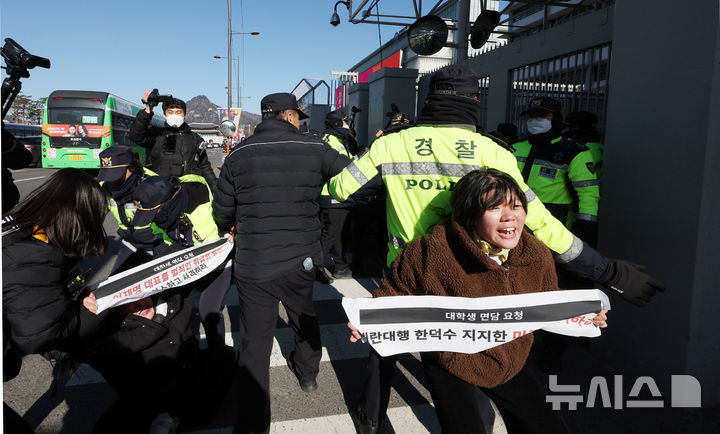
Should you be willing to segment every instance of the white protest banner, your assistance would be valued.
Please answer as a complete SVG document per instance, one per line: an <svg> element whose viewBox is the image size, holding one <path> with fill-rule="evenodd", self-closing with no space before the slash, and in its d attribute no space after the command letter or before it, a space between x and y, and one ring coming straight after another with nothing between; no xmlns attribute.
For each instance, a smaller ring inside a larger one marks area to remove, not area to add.
<svg viewBox="0 0 720 434"><path fill-rule="evenodd" d="M405 296L370 298L343 298L342 303L350 323L354 325L380 355L385 356L409 352L446 351L465 353L476 353L505 343L539 329L570 336L597 337L601 330L593 325L592 320L601 309L611 309L607 296L599 289L585 290L570 290L475 298L431 296Z"/></svg>
<svg viewBox="0 0 720 434"><path fill-rule="evenodd" d="M233 244L225 237L188 248L173 254L170 254L115 275L99 283L93 292L97 299L98 313L110 308L132 302L172 288L179 287L200 279L207 275L224 263L228 255L233 249Z"/></svg>

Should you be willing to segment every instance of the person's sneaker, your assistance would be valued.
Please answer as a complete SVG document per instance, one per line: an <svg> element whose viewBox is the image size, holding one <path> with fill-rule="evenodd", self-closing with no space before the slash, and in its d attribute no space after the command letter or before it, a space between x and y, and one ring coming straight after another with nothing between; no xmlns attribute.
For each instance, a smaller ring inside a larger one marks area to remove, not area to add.
<svg viewBox="0 0 720 434"><path fill-rule="evenodd" d="M348 266L347 266L340 268L336 268L332 275L335 279L345 279L352 278L353 274L351 270Z"/></svg>
<svg viewBox="0 0 720 434"><path fill-rule="evenodd" d="M318 389L318 385L316 379L309 380L305 380L301 379L294 362L294 356L295 352L293 350L290 354L287 360L288 367L291 370L298 380L299 385L302 390L307 393L312 393Z"/></svg>
<svg viewBox="0 0 720 434"><path fill-rule="evenodd" d="M352 418L360 434L377 434L379 431L378 422L370 420L361 408L357 407L355 411L352 414Z"/></svg>
<svg viewBox="0 0 720 434"><path fill-rule="evenodd" d="M317 276L316 280L318 280L324 283L328 284L332 284L334 280L333 275L326 267L322 266L318 266L317 269Z"/></svg>

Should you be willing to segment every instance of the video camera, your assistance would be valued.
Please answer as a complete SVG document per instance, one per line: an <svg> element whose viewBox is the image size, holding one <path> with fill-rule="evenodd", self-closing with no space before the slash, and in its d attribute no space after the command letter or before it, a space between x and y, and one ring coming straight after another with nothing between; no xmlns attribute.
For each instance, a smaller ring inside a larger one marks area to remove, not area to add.
<svg viewBox="0 0 720 434"><path fill-rule="evenodd" d="M174 99L172 95L160 95L158 90L156 87L147 98L148 99L141 101L144 103L154 107L161 103L167 103L173 101Z"/></svg>
<svg viewBox="0 0 720 434"><path fill-rule="evenodd" d="M30 77L29 70L38 67L49 69L51 64L49 59L31 54L11 38L6 38L1 51L2 56L6 64L5 68L7 76L2 85L2 116L3 120L9 110L16 96L20 93L21 87L20 79Z"/></svg>

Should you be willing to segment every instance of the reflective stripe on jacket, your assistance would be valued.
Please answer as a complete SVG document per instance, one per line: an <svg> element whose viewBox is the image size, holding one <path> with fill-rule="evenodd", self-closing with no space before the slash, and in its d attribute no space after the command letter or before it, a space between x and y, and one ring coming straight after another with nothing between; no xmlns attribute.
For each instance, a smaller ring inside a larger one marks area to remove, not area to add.
<svg viewBox="0 0 720 434"><path fill-rule="evenodd" d="M387 221L390 238L387 264L390 265L404 245L415 238L428 233L435 224L451 213L450 192L459 179L470 171L485 167L490 167L510 174L525 193L528 203L526 226L534 231L535 236L552 250L559 254L558 262L567 262L577 257L582 250L582 242L578 239L550 214L533 192L523 181L514 156L491 140L475 132L475 126L443 125L419 125L378 138L367 153L353 162L329 182L329 192L337 199L343 201L354 195L362 194L363 188L377 188L379 177L387 190Z"/></svg>
<svg viewBox="0 0 720 434"><path fill-rule="evenodd" d="M190 174L184 175L178 178L181 184L195 182L203 184L208 190L209 201L199 204L190 214L184 213L183 215L187 217L193 227L193 244L198 244L207 241L211 241L219 238L219 232L213 216L212 203L213 196L212 191L204 177L197 175ZM174 243L173 239L169 237L165 231L155 225L155 223L150 223L153 228L153 232L160 231L163 235L164 242L168 245Z"/></svg>
<svg viewBox="0 0 720 434"><path fill-rule="evenodd" d="M117 221L118 225L121 230L130 230L123 222L119 214L118 205L112 197L108 197L108 205L110 213L114 216ZM132 222L135 214L136 208L135 204L131 201L125 203L123 207L127 222ZM156 173L149 169L145 168L144 169L143 179L152 176L158 176ZM141 227L133 226L134 230L143 229L148 227L151 225L146 225ZM102 181L100 185L105 184Z"/></svg>
<svg viewBox="0 0 720 434"><path fill-rule="evenodd" d="M319 204L321 208L345 208L349 206L334 199L328 192L328 185L326 184L322 187L320 202ZM345 147L343 143L336 135L327 133L321 139L328 144L332 148L342 155L352 158Z"/></svg>
<svg viewBox="0 0 720 434"><path fill-rule="evenodd" d="M596 221L598 212L599 190L599 183L595 170L595 164L592 154L587 147L578 143L565 141L561 136L552 140L546 149L544 145L537 150L527 180L527 184L544 204L552 204L573 205L576 201L579 211L575 218L592 221ZM532 146L527 140L513 144L519 168L522 173Z"/></svg>

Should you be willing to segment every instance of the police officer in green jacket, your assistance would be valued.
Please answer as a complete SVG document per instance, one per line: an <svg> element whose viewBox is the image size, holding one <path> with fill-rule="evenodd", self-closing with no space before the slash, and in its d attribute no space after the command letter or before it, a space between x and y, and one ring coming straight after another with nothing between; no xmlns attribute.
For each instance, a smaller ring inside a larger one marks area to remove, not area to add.
<svg viewBox="0 0 720 434"><path fill-rule="evenodd" d="M568 114L564 121L566 128L563 132L563 137L568 140L583 144L588 147L593 159L593 168L598 180L600 192L602 195L602 170L604 150L604 145L601 141L602 134L597 127L598 118L596 114L588 111L576 111ZM595 231L587 242L594 247L597 239L597 233ZM577 203L573 213L578 214Z"/></svg>
<svg viewBox="0 0 720 434"><path fill-rule="evenodd" d="M598 118L596 114L588 111L576 111L568 114L564 121L566 128L563 132L563 137L567 139L583 144L588 147L592 155L594 163L594 169L602 190L602 166L604 150L604 146L600 139L602 135L597 126Z"/></svg>
<svg viewBox="0 0 720 434"><path fill-rule="evenodd" d="M536 98L531 100L526 111L522 112L521 116L527 116L528 139L513 144L519 168L524 180L551 213L583 240L594 246L598 212L599 192L599 184L595 170L595 164L589 148L582 143L564 138L561 133L565 126L562 120L561 104L552 98ZM577 206L578 212L573 212Z"/></svg>
<svg viewBox="0 0 720 434"><path fill-rule="evenodd" d="M126 146L116 145L103 150L99 155L101 165L97 178L109 197L108 203L110 212L117 220L118 228L118 235L121 239L121 246L110 274L115 273L125 264L129 266L144 262L154 255L162 253L166 248L161 231L153 228L149 224L140 226L133 224L133 220L136 207L132 199L132 192L145 177L157 175L150 170L142 166L132 149ZM127 262L132 256L138 261Z"/></svg>
<svg viewBox="0 0 720 434"><path fill-rule="evenodd" d="M415 126L378 138L367 153L353 162L329 182L329 191L337 200L362 202L366 197L383 188L387 190L387 219L389 236L387 265L391 263L406 243L431 231L433 226L450 214L450 191L462 176L476 168L489 167L509 173L525 192L528 204L526 226L533 231L535 236L554 252L556 259L570 272L603 283L637 305L645 305L663 286L633 263L605 258L572 234L562 223L552 216L535 194L523 181L514 156L500 145L476 132L479 109L477 98L479 93L478 78L473 70L463 65L450 65L437 71L431 76L429 94ZM371 352L366 388L355 415L364 432L376 431L387 400L394 361L381 360L377 353Z"/></svg>
<svg viewBox="0 0 720 434"><path fill-rule="evenodd" d="M137 209L135 213L133 223L139 226L150 225L158 231L162 232L165 243L169 245L166 254L184 249L204 242L216 240L220 237L213 215L211 188L201 175L183 175L174 183L159 176L148 177L135 188L132 197ZM212 275L206 280L199 281L198 285L201 292L198 307L201 321L205 329L208 346L212 348L221 348L225 341L225 330L222 309L222 304L231 282L231 261L228 261L217 276Z"/></svg>
<svg viewBox="0 0 720 434"><path fill-rule="evenodd" d="M344 226L349 213L350 204L339 202L328 193L327 184L321 191L320 204L320 220L322 224L321 241L323 252L323 257L326 261L329 255L334 266L331 272L323 266L317 269L326 282L331 283L336 278L340 279L352 277L352 273L344 257L342 238ZM350 157L357 153L358 147L351 131L348 126L346 114L341 110L330 111L326 116L325 123L326 130L322 140L341 154Z"/></svg>

